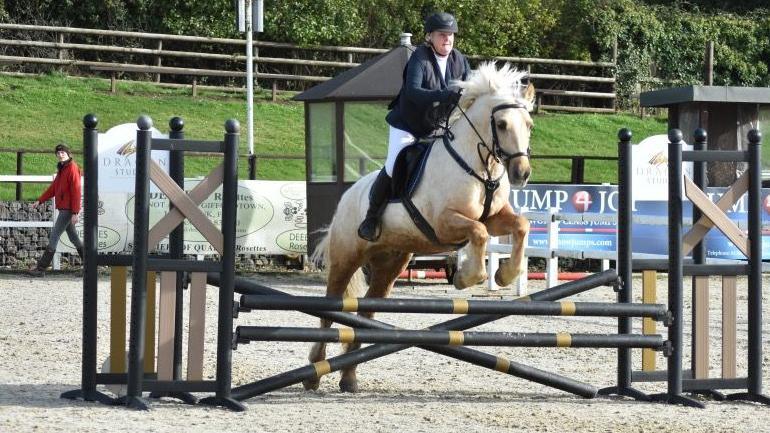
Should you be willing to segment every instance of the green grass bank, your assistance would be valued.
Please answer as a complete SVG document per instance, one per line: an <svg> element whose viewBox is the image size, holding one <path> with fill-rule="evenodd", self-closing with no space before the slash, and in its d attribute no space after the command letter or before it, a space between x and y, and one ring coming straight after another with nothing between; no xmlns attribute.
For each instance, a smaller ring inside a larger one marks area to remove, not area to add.
<svg viewBox="0 0 770 433"><path fill-rule="evenodd" d="M23 161L25 174L52 174L55 170L55 159L51 151L57 142L65 142L78 152L82 147L82 118L87 113L95 113L99 119L99 130L103 131L120 124L133 122L142 114L150 115L159 131L168 132L168 119L178 115L185 120L185 133L188 138L205 139L222 139L224 120L231 118L239 120L244 130L246 122L245 103L242 94L204 90L196 97L190 96L190 89L173 89L138 83L120 83L117 95L110 93L109 82L97 79L78 79L56 74L31 77L0 76L0 148L15 151L19 149L50 150L52 154L26 154ZM533 159L533 182L568 181L570 177L570 160L537 159L537 155L570 155L616 156L617 131L624 127L630 128L638 138L666 132L665 119L653 118L640 119L636 116L625 114L604 115L590 114L541 113L535 116L535 128L532 139ZM302 104L290 100L292 95L282 94L278 102L270 102L268 93L259 93L255 95L254 118L254 141L256 154L304 156L304 109ZM258 162L257 175L259 179L284 180L305 180L305 164L303 159L265 159ZM588 182L616 182L616 168L614 162L587 162L586 177ZM364 126L355 129L365 136L367 124L373 133L384 130L384 108L372 105L371 111L356 119ZM186 160L186 176L191 177L205 174L217 163L216 159L200 157ZM0 174L16 174L16 153L4 152L0 154ZM13 199L15 186L0 184L0 200ZM43 186L26 185L24 198L33 199ZM247 176L246 158L242 158L240 166L241 177ZM240 154L247 154L247 140L242 136ZM376 148L372 154L381 155Z"/></svg>

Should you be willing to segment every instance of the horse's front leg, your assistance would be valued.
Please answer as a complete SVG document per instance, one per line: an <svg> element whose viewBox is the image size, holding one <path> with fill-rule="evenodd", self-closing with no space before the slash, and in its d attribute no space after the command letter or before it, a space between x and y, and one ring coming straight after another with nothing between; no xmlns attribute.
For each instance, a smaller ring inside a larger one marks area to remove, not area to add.
<svg viewBox="0 0 770 433"><path fill-rule="evenodd" d="M506 203L500 212L490 217L486 222L489 233L493 236L512 235L512 247L510 259L503 261L499 267L494 277L496 284L502 287L507 286L523 273L527 271L527 262L524 254L530 225L528 220L523 216L515 214L510 204Z"/></svg>
<svg viewBox="0 0 770 433"><path fill-rule="evenodd" d="M437 231L437 236L441 239L468 239L469 242L465 249L466 257L458 266L458 270L453 279L454 286L458 289L463 289L482 282L487 278L486 268L484 264L484 257L488 235L486 227L481 223L458 213L453 212L440 215Z"/></svg>

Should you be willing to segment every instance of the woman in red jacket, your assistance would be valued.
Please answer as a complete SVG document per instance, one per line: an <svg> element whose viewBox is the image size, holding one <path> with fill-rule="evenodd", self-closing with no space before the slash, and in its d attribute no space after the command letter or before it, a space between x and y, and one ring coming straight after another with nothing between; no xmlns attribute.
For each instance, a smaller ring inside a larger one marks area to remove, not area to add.
<svg viewBox="0 0 770 433"><path fill-rule="evenodd" d="M52 183L34 204L35 206L55 197L55 206L58 211L58 215L50 234L49 242L43 254L35 266L29 271L32 276L43 276L46 268L50 265L61 235L66 230L69 239L76 248L79 255L83 257L83 245L76 232L75 225L78 221L78 216L81 206L81 176L79 168L72 158L70 148L63 144L58 144L54 150L59 161L57 165L57 173Z"/></svg>

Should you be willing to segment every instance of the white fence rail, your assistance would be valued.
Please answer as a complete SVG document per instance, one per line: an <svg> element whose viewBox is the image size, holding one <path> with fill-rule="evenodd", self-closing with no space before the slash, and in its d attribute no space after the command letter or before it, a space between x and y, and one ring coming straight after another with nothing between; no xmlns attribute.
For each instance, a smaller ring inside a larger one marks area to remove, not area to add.
<svg viewBox="0 0 770 433"><path fill-rule="evenodd" d="M57 217L57 211L54 205L52 219L48 221L8 221L0 220L0 228L52 228ZM29 183L49 183L53 180L54 176L50 175L35 176L33 175L0 175L0 183L14 183L18 182ZM52 265L54 270L60 270L60 265L61 253L57 252L55 253Z"/></svg>

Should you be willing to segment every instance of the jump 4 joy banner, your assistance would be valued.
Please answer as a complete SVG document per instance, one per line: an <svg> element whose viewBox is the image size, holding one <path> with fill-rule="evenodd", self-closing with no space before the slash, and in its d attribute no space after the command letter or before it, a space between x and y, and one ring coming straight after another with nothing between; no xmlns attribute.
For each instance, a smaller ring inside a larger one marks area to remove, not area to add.
<svg viewBox="0 0 770 433"><path fill-rule="evenodd" d="M511 191L510 201L515 210L525 208L530 211L547 211L552 208L561 213L589 213L617 216L617 187L609 185L578 185L542 184ZM668 213L667 189L668 181L667 135L651 137L632 147L633 157L633 214L666 217ZM616 251L617 222L570 222L560 221L558 237L559 248L581 250ZM666 225L658 225L633 223L632 252L668 255L668 233ZM711 228L705 239L707 257L714 258L745 259L743 255L717 228ZM547 221L532 220L528 246L541 248L548 245ZM747 220L748 199L746 194L726 212L729 218L745 228ZM770 224L770 189L762 189L762 225ZM706 188L706 195L715 202L726 192L728 188ZM770 259L770 232L763 231L763 259ZM692 218L692 204L686 200L683 204L683 218ZM692 178L691 163L683 165L683 172Z"/></svg>
<svg viewBox="0 0 770 433"><path fill-rule="evenodd" d="M515 210L525 208L529 211L548 211L552 208L561 213L587 213L617 216L617 186L603 185L582 185L538 184L511 191L511 203ZM617 222L572 222L560 221L558 237L559 248L579 250L608 251L616 251ZM633 223L632 248L634 253L640 253L668 255L668 234L666 225L658 225ZM746 259L743 255L717 228L712 228L705 237L707 258ZM635 200L634 215L667 216L668 208L668 200ZM547 220L530 220L531 228L527 246L542 248L548 246ZM726 212L730 219L746 228L748 203L746 194L735 205ZM762 189L763 213L762 211L762 225L770 224L770 189ZM713 201L717 201L729 188L706 188L706 194ZM763 259L770 259L770 232L763 230ZM683 214L685 218L691 218L692 208L690 201L684 201L683 206Z"/></svg>
<svg viewBox="0 0 770 433"><path fill-rule="evenodd" d="M290 255L306 254L307 250L306 190L304 182L288 181L258 181L240 180L238 184L238 192L236 230L236 246L238 254ZM123 124L99 135L99 202L98 206L99 224L97 236L99 252L131 252L133 239L135 155L136 124ZM194 227L187 220L184 224L184 253L189 254L212 255L217 253ZM150 227L169 212L169 200L150 181ZM221 226L222 204L220 187L198 206L216 226ZM168 151L153 151L151 157L164 171L168 170ZM58 250L64 252L74 252L74 248L65 235L61 240ZM201 181L187 178L184 188L188 192ZM161 253L168 251L168 242L165 238L154 250ZM152 129L153 138L166 138L159 131ZM75 227L82 239L82 221Z"/></svg>

